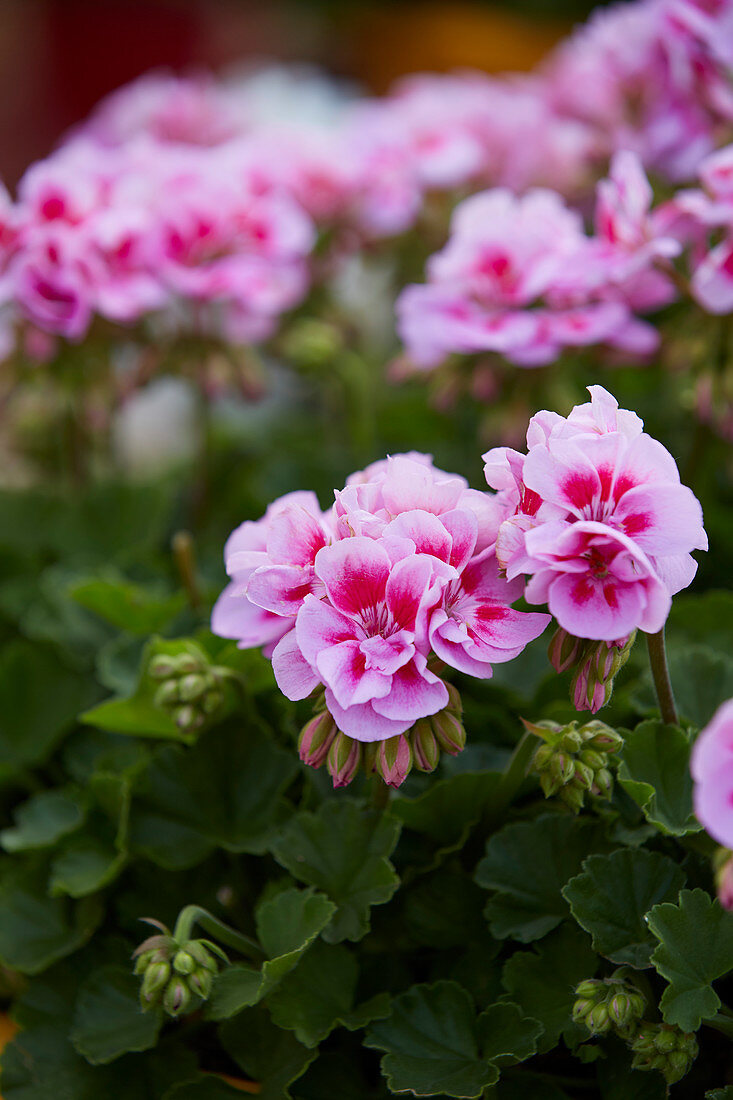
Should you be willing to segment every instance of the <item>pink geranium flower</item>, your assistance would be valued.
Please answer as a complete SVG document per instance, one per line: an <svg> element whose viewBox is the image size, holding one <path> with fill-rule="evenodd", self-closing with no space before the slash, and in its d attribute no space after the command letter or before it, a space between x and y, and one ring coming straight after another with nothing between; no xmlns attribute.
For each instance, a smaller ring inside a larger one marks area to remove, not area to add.
<svg viewBox="0 0 733 1100"><path fill-rule="evenodd" d="M729 848L733 846L733 700L727 700L717 711L709 723L700 733L693 747L691 758L691 770L694 782L694 806L697 817L709 834L721 844Z"/></svg>
<svg viewBox="0 0 733 1100"><path fill-rule="evenodd" d="M531 530L526 535L527 565L532 574L526 589L526 598L532 604L546 604L560 626L576 637L609 641L615 641L637 628L653 633L661 629L669 613L671 598L649 559L634 541L606 524L592 521L579 521L575 523L545 523Z"/></svg>
<svg viewBox="0 0 733 1100"><path fill-rule="evenodd" d="M428 555L406 553L403 540L376 542L361 535L319 551L314 570L326 589L327 602L308 595L295 623L298 647L314 675L313 687L319 681L326 685L326 705L340 729L357 740L375 741L407 731L418 719L435 713L448 703L448 691L440 679L427 668L426 613L439 594L434 564ZM301 691L300 680L293 691L292 679L278 661L277 650L274 656L274 668L281 689L290 696Z"/></svg>
<svg viewBox="0 0 733 1100"><path fill-rule="evenodd" d="M227 572L232 579L217 600L212 613L212 630L218 635L237 640L242 648L262 646L267 655L271 654L273 647L293 626L294 620L306 594L317 587L313 566L317 552L330 540L330 534L314 493L294 491L271 504L262 520L245 522L232 533L226 543L224 554Z"/></svg>

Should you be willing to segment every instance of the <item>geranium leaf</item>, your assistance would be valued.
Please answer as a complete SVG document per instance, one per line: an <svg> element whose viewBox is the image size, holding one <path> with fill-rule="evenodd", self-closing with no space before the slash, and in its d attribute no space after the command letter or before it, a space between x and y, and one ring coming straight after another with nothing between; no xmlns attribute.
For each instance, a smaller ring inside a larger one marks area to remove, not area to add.
<svg viewBox="0 0 733 1100"><path fill-rule="evenodd" d="M185 605L186 600L184 592L170 593L163 592L160 585L142 585L131 582L119 575L90 578L76 581L70 588L70 595L79 604L120 630L139 635L150 635L163 629L178 615Z"/></svg>
<svg viewBox="0 0 733 1100"><path fill-rule="evenodd" d="M219 1032L222 1044L234 1060L239 1064L246 1075L261 1085L258 1094L261 1100L290 1100L289 1086L301 1076L316 1056L316 1051L308 1049L298 1042L291 1032L277 1029L261 1006L244 1012L220 1026Z"/></svg>
<svg viewBox="0 0 733 1100"><path fill-rule="evenodd" d="M255 1004L281 981L297 964L303 954L332 918L336 908L333 902L312 890L288 889L279 893L259 906L256 915L258 938L269 957L259 970L240 964L228 967L216 978L206 1015L217 1020L226 1019Z"/></svg>
<svg viewBox="0 0 733 1100"><path fill-rule="evenodd" d="M442 1095L461 1098L480 1097L485 1088L499 1080L499 1070L482 1056L481 1044L482 1034L471 998L467 992L455 982L441 981L431 985L417 985L392 1000L390 1016L370 1026L364 1045L386 1052L381 1062L382 1070L392 1092L410 1092L417 1096Z"/></svg>
<svg viewBox="0 0 733 1100"><path fill-rule="evenodd" d="M236 852L262 853L275 837L283 811L281 795L297 771L297 758L279 747L254 725L246 729L232 723L212 730L191 749L168 745L159 750L147 775L146 792L135 800L131 820L131 846L166 868L179 869L193 865L217 846Z"/></svg>
<svg viewBox="0 0 733 1100"><path fill-rule="evenodd" d="M333 943L347 939L360 940L369 929L370 906L388 901L398 888L399 879L389 859L399 838L400 824L392 817L361 806L353 800L323 802L316 813L300 813L292 818L271 849L275 857L294 877L323 891L337 904L338 910L323 937Z"/></svg>
<svg viewBox="0 0 733 1100"><path fill-rule="evenodd" d="M274 992L268 998L268 1006L274 1023L280 1027L293 1030L298 1040L308 1047L317 1046L338 1024L350 1028L359 1028L389 1011L389 1000L386 994L379 996L360 1008L354 1009L354 998L359 970L358 963L353 953L343 946L316 942Z"/></svg>
<svg viewBox="0 0 733 1100"><path fill-rule="evenodd" d="M108 965L93 971L79 989L70 1034L74 1048L92 1064L109 1063L126 1052L147 1050L156 1044L162 1020L158 1012L142 1012L139 999L139 981L130 970L114 965Z"/></svg>
<svg viewBox="0 0 733 1100"><path fill-rule="evenodd" d="M64 898L50 898L46 889L46 877L40 869L28 868L9 875L0 884L0 908L4 917L0 922L0 959L8 966L27 974L39 973L54 962L81 947L93 933L102 915L98 899L89 898L76 903Z"/></svg>
<svg viewBox="0 0 733 1100"><path fill-rule="evenodd" d="M578 924L592 935L594 948L613 962L643 968L650 965L650 957L656 943L646 923L645 916L653 906L664 901L675 901L685 881L685 874L677 864L659 853L627 848L605 855L593 855L584 860L582 873L569 881L562 891Z"/></svg>
<svg viewBox="0 0 733 1100"><path fill-rule="evenodd" d="M466 830L478 820L501 779L501 772L480 772L455 775L438 781L417 798L398 797L391 802L390 810L408 828L424 834L441 845L452 845L460 842Z"/></svg>
<svg viewBox="0 0 733 1100"><path fill-rule="evenodd" d="M696 1031L702 1020L715 1016L721 1002L711 983L733 970L733 915L727 912L702 889L681 891L678 904L665 903L656 906L648 916L649 927L660 942L652 956L652 963L669 984L662 997L660 1004L666 1021L677 1025L687 1032Z"/></svg>
<svg viewBox="0 0 733 1100"><path fill-rule="evenodd" d="M77 793L71 790L58 789L39 792L18 807L14 812L16 825L0 832L0 841L7 852L17 852L51 847L59 840L79 827L84 819L84 809L80 798Z"/></svg>
<svg viewBox="0 0 733 1100"><path fill-rule="evenodd" d="M0 780L9 777L22 770L42 763L52 751L75 720L79 709L94 699L96 690L71 670L60 663L52 651L40 646L18 641L5 646L0 654Z"/></svg>
<svg viewBox="0 0 733 1100"><path fill-rule="evenodd" d="M642 722L627 738L622 752L623 756L618 773L619 782L641 808L648 820L664 833L672 835L682 835L699 830L701 826L695 820L692 809L692 781L689 768L690 744L686 735L680 728L654 720Z"/></svg>
<svg viewBox="0 0 733 1100"><path fill-rule="evenodd" d="M523 822L506 826L489 840L484 857L477 866L475 879L479 886L496 891L486 908L492 934L498 938L512 937L522 942L530 942L547 934L569 915L568 906L562 895L562 889L569 879L578 872L587 853L601 844L598 826L594 823L567 815L547 814L529 822Z"/></svg>
<svg viewBox="0 0 733 1100"><path fill-rule="evenodd" d="M502 975L503 986L526 1015L540 1021L545 1030L538 1045L541 1051L552 1049L562 1033L567 1039L576 1038L583 1034L572 1022L572 1010L575 999L574 987L583 979L593 977L599 963L587 936L568 922L552 933L532 951L517 951L505 964Z"/></svg>

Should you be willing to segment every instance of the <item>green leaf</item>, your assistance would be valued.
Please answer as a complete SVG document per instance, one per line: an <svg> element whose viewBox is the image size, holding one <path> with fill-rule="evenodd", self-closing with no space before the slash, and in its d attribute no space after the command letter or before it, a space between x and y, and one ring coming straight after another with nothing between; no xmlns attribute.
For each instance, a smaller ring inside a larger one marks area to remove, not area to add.
<svg viewBox="0 0 733 1100"><path fill-rule="evenodd" d="M530 942L547 934L570 914L561 889L573 875L577 874L587 853L602 844L597 824L568 815L546 814L530 822L523 822L506 826L489 840L484 857L477 866L475 880L481 887L496 891L486 908L492 934L500 939L511 937L522 942Z"/></svg>
<svg viewBox="0 0 733 1100"><path fill-rule="evenodd" d="M91 835L75 835L52 864L49 891L54 896L66 894L74 898L80 898L96 892L114 880L127 863L127 853L118 851L111 845Z"/></svg>
<svg viewBox="0 0 733 1100"><path fill-rule="evenodd" d="M90 701L90 686L74 672L61 664L52 652L44 647L20 641L7 645L0 653L0 780L13 776L17 772L44 762L73 723L80 708Z"/></svg>
<svg viewBox="0 0 733 1100"><path fill-rule="evenodd" d="M485 895L460 866L443 866L433 873L420 876L404 894L404 929L418 944L440 949L463 948L469 943L480 942L487 932L483 911L485 904Z"/></svg>
<svg viewBox="0 0 733 1100"><path fill-rule="evenodd" d="M258 937L269 958L259 971L244 965L232 966L224 970L215 980L208 1008L208 1017L218 1020L226 1019L255 1004L281 981L297 964L303 954L331 919L335 911L335 905L322 894L310 890L286 889L258 906L256 917Z"/></svg>
<svg viewBox="0 0 733 1100"><path fill-rule="evenodd" d="M649 927L660 942L652 956L652 964L669 983L660 1003L665 1020L680 1027L685 1032L696 1031L702 1021L715 1015L722 1003L710 984L733 970L733 915L727 912L702 889L681 891L678 904L665 903L655 907L648 916Z"/></svg>
<svg viewBox="0 0 733 1100"><path fill-rule="evenodd" d="M570 1042L586 1035L572 1023L572 1011L575 1000L574 987L583 979L593 977L598 967L598 959L590 944L587 936L568 922L552 933L533 951L517 951L505 964L502 976L503 986L526 1015L541 1022L545 1030L539 1045L541 1052L552 1049L561 1035Z"/></svg>
<svg viewBox="0 0 733 1100"><path fill-rule="evenodd" d="M417 798L398 797L391 802L390 811L408 828L426 835L443 846L460 844L468 831L476 822L491 799L501 778L501 773L497 772L459 774L436 782Z"/></svg>
<svg viewBox="0 0 733 1100"><path fill-rule="evenodd" d="M481 1053L483 1058L501 1065L522 1061L532 1056L537 1050L537 1041L543 1032L543 1026L539 1021L525 1017L518 1006L512 1003L506 1002L492 1005L479 1016L478 1022L481 1039Z"/></svg>
<svg viewBox="0 0 733 1100"><path fill-rule="evenodd" d="M365 1040L365 1045L386 1052L381 1062L382 1070L392 1092L411 1092L417 1096L446 1095L450 1097L468 1098L479 1097L485 1088L498 1080L500 1071L482 1057L478 1024L471 997L457 983L442 981L431 985L417 985L392 1000L390 1016L372 1025Z"/></svg>
<svg viewBox="0 0 733 1100"><path fill-rule="evenodd" d="M187 599L182 591L172 594L162 592L160 586L135 584L117 575L78 581L71 586L70 595L81 606L94 613L120 630L139 635L154 634L165 628L181 612Z"/></svg>
<svg viewBox="0 0 733 1100"><path fill-rule="evenodd" d="M219 1033L222 1044L248 1077L260 1083L259 1100L290 1100L289 1086L301 1076L316 1056L316 1051L308 1049L298 1042L291 1032L278 1029L271 1021L261 1006L244 1012L220 1026Z"/></svg>
<svg viewBox="0 0 733 1100"><path fill-rule="evenodd" d="M131 820L131 846L161 866L176 870L194 865L218 846L232 852L263 853L276 835L285 808L281 796L298 770L297 756L280 748L253 724L248 727L233 722L209 731L191 750L169 745L159 750L147 775L146 792L135 800Z"/></svg>
<svg viewBox="0 0 733 1100"><path fill-rule="evenodd" d="M147 1050L156 1044L162 1020L159 1013L152 1012L142 1013L139 999L139 981L130 970L114 965L107 965L94 970L81 986L77 996L70 1037L75 1049L92 1064L109 1063L126 1052Z"/></svg>
<svg viewBox="0 0 733 1100"><path fill-rule="evenodd" d="M708 1091L705 1094L705 1100L733 1100L733 1085L723 1087Z"/></svg>
<svg viewBox="0 0 733 1100"><path fill-rule="evenodd" d="M678 712L682 720L700 728L708 722L720 704L733 695L733 659L724 651L710 649L709 645L670 645L668 659L670 678L673 685ZM656 701L649 674L646 683L640 694L640 703L645 706L656 706ZM726 650L731 646L728 639Z"/></svg>
<svg viewBox="0 0 733 1100"><path fill-rule="evenodd" d="M354 1008L354 998L359 971L356 957L345 947L317 942L299 962L297 966L268 998L268 1006L274 1023L279 1027L293 1030L298 1040L308 1047L315 1047L338 1025L352 1029L364 1027L369 1021L389 1013L389 997L385 994L379 995L359 1010Z"/></svg>
<svg viewBox="0 0 733 1100"><path fill-rule="evenodd" d="M364 1044L386 1052L382 1060L382 1070L393 1092L411 1092L418 1096L446 1095L451 1097L470 1098L480 1096L485 1088L499 1080L499 1071L493 1061L507 1059L522 1060L536 1051L536 1039L543 1029L537 1021L525 1019L516 1005L494 1004L477 1018L472 1000L467 992L452 981L439 981L432 985L417 985L392 1000L390 1016L372 1025Z"/></svg>
<svg viewBox="0 0 733 1100"><path fill-rule="evenodd" d="M677 864L660 853L625 848L607 855L591 855L584 861L582 873L571 880L562 891L578 924L592 935L594 948L613 962L643 968L650 965L650 956L656 944L646 922L646 915L653 906L665 901L675 901L685 881L685 874Z"/></svg>
<svg viewBox="0 0 733 1100"><path fill-rule="evenodd" d="M57 960L75 951L89 939L101 919L100 906L95 899L85 899L77 904L66 899L47 897L45 876L40 870L33 868L14 872L0 882L0 910L3 915L0 925L0 957L4 964L25 974L37 974Z"/></svg>
<svg viewBox="0 0 733 1100"><path fill-rule="evenodd" d="M77 829L84 819L84 810L78 796L70 790L57 789L39 792L14 810L15 826L4 830L0 833L0 841L4 849L10 853L50 847L63 837Z"/></svg>
<svg viewBox="0 0 733 1100"><path fill-rule="evenodd" d="M389 859L399 838L400 824L394 818L345 799L324 801L316 813L300 813L291 819L272 848L275 857L294 877L323 891L337 904L338 910L323 937L332 944L346 939L360 940L369 929L369 913L371 906L389 901L398 888L399 879Z"/></svg>
<svg viewBox="0 0 733 1100"><path fill-rule="evenodd" d="M689 768L690 744L684 732L676 726L666 725L656 719L642 722L626 739L618 774L621 785L642 809L647 820L665 834L677 836L700 830L701 826L695 820L692 807L692 780Z"/></svg>

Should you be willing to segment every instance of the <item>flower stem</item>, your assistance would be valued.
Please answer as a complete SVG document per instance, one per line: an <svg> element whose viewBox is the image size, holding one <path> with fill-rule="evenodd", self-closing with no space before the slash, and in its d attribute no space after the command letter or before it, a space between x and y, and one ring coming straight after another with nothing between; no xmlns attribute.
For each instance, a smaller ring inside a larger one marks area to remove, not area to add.
<svg viewBox="0 0 733 1100"><path fill-rule="evenodd" d="M202 601L197 579L195 555L193 540L190 532L181 530L174 535L171 544L175 562L183 587L186 592L191 609L197 614L201 611Z"/></svg>
<svg viewBox="0 0 733 1100"><path fill-rule="evenodd" d="M180 912L173 933L174 939L179 943L184 944L190 939L194 924L198 923L203 930L231 948L248 958L260 961L265 957L265 953L257 942L232 928L198 905L188 905Z"/></svg>
<svg viewBox="0 0 733 1100"><path fill-rule="evenodd" d="M373 808L382 811L386 809L389 803L390 797L390 787L378 777L374 776L371 782L370 801Z"/></svg>
<svg viewBox="0 0 733 1100"><path fill-rule="evenodd" d="M679 721L668 669L665 645L664 626L658 633L646 635L651 670L656 694L659 704L662 720L668 724L678 725Z"/></svg>
<svg viewBox="0 0 733 1100"><path fill-rule="evenodd" d="M494 797L489 808L482 821L482 832L487 833L492 831L500 822L515 796L526 776L528 766L537 745L537 737L526 730L517 744L499 783Z"/></svg>

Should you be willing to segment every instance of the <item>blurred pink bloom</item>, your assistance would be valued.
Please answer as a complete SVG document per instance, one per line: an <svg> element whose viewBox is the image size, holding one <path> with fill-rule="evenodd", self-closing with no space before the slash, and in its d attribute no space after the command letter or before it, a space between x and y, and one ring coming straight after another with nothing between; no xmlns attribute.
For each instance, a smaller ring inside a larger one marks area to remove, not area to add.
<svg viewBox="0 0 733 1100"><path fill-rule="evenodd" d="M733 846L733 699L721 705L711 720L699 734L692 750L691 761L691 770L694 783L694 807L697 818L712 837L727 848Z"/></svg>

